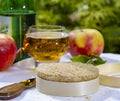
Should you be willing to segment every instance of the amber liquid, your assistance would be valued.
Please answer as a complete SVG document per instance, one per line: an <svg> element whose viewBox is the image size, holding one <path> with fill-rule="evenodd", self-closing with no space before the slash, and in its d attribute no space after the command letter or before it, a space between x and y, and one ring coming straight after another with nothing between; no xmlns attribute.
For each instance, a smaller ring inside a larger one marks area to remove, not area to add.
<svg viewBox="0 0 120 101"><path fill-rule="evenodd" d="M36 61L45 62L58 61L60 58L62 56L67 52L69 51L69 39L68 35L64 34L66 33L61 33L57 32L49 33L42 32L40 33L32 33L26 34L23 44L23 50L25 51L32 56L33 56Z"/></svg>

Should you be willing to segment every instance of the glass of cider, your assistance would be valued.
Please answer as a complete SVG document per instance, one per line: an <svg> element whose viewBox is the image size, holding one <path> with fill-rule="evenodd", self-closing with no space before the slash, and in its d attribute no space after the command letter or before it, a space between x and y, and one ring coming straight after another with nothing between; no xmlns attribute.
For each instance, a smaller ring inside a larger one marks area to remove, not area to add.
<svg viewBox="0 0 120 101"><path fill-rule="evenodd" d="M32 25L34 26L30 26L30 29L29 27L27 34L26 32L25 37L23 43L23 50L29 54L31 56L32 56L36 64L37 67L38 63L43 62L52 62L59 61L59 59L69 51L69 35L66 31L65 27L56 25Z"/></svg>

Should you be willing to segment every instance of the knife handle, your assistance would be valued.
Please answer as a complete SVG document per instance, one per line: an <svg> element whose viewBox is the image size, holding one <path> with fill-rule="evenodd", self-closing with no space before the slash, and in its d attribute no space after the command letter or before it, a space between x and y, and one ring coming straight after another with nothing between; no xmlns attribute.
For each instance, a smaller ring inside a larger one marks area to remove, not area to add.
<svg viewBox="0 0 120 101"><path fill-rule="evenodd" d="M22 82L18 83L15 83L4 87L0 88L0 100L6 100L16 97L22 92L25 90L25 86L24 83L20 83Z"/></svg>

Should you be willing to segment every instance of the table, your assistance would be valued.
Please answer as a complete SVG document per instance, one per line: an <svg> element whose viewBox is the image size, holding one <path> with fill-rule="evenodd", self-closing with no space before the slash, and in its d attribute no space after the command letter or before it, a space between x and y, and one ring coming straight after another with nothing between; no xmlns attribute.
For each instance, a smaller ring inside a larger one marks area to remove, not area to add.
<svg viewBox="0 0 120 101"><path fill-rule="evenodd" d="M35 87L30 89L25 90L21 95L13 99L9 100L10 101L41 101L120 101L120 88L115 88L104 86L101 85L99 89L95 94L87 96L81 97L62 97L46 95L41 93L37 91ZM6 85L26 79L33 77L35 77L35 74L33 70L34 66L34 62L33 62L32 58L28 58L28 59L23 60L16 63L11 66L8 70L1 72L0 73L0 87L2 87ZM120 62L120 54L107 53L103 53L103 54L99 55L108 62L106 63L116 63ZM71 57L69 53L65 55L60 59L60 62L66 62L70 61L70 57Z"/></svg>

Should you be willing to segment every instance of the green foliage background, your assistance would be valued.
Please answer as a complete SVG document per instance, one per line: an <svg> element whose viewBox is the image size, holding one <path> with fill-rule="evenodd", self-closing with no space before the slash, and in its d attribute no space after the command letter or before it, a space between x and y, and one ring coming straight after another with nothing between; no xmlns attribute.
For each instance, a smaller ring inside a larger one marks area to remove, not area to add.
<svg viewBox="0 0 120 101"><path fill-rule="evenodd" d="M120 0L35 0L35 5L37 13L36 20L37 24L53 24L62 25L64 26L70 31L74 29L89 28L93 28L97 29L103 34L105 41L105 47L104 52L120 53Z"/></svg>

